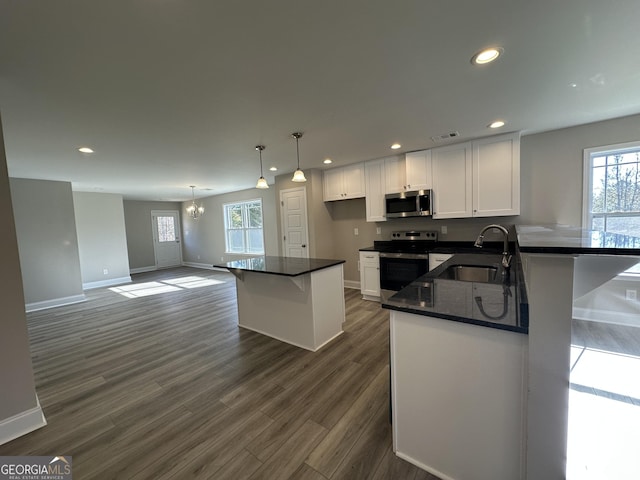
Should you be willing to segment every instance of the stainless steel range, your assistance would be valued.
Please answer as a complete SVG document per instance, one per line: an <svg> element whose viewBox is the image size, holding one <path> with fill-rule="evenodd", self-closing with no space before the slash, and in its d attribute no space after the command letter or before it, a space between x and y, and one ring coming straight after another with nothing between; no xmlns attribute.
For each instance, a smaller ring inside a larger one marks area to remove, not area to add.
<svg viewBox="0 0 640 480"><path fill-rule="evenodd" d="M429 271L429 250L435 247L437 240L437 231L397 231L392 233L390 241L380 241L374 242L374 246L380 253L380 283L382 300L384 301L416 279Z"/></svg>

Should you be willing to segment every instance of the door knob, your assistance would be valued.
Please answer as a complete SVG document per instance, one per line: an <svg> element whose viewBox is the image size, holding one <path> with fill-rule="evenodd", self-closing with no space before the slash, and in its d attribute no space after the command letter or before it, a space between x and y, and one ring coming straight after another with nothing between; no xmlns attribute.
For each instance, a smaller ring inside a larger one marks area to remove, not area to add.
<svg viewBox="0 0 640 480"><path fill-rule="evenodd" d="M302 244L301 246L302 248L306 248L306 244Z"/></svg>

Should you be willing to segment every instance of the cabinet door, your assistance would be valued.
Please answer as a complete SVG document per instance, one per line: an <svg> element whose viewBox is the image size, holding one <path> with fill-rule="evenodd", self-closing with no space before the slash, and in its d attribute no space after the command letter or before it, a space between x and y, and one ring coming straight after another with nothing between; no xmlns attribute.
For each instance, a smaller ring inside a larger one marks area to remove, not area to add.
<svg viewBox="0 0 640 480"><path fill-rule="evenodd" d="M471 142L432 149L433 189L433 219L472 217L472 155Z"/></svg>
<svg viewBox="0 0 640 480"><path fill-rule="evenodd" d="M494 137L473 141L473 216L483 217L494 216L519 215L520 211L520 179L519 136L515 134Z"/></svg>
<svg viewBox="0 0 640 480"><path fill-rule="evenodd" d="M332 201L344 199L343 176L342 168L336 168L332 169L326 170L323 173L323 201Z"/></svg>
<svg viewBox="0 0 640 480"><path fill-rule="evenodd" d="M361 294L365 297L380 297L380 282L379 259L379 252L360 252L360 270Z"/></svg>
<svg viewBox="0 0 640 480"><path fill-rule="evenodd" d="M385 175L384 160L377 160L365 162L366 212L366 218L367 222L371 222L386 221L385 212Z"/></svg>
<svg viewBox="0 0 640 480"><path fill-rule="evenodd" d="M342 168L343 173L344 199L357 198L365 197L365 182L364 163L359 163L351 165Z"/></svg>
<svg viewBox="0 0 640 480"><path fill-rule="evenodd" d="M385 168L385 193L398 193L406 190L406 183L405 160L403 157L389 157L384 160Z"/></svg>
<svg viewBox="0 0 640 480"><path fill-rule="evenodd" d="M424 150L422 151L406 153L405 158L406 184L407 190L424 190L432 188L432 163L431 150Z"/></svg>

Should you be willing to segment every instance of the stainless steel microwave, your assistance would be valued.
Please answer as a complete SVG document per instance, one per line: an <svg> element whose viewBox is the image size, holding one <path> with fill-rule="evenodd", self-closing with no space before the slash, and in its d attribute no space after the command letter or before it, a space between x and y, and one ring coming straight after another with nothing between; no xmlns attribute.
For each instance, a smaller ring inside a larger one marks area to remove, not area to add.
<svg viewBox="0 0 640 480"><path fill-rule="evenodd" d="M388 218L396 218L422 216L432 216L432 190L418 190L416 191L410 191L385 195L385 216Z"/></svg>

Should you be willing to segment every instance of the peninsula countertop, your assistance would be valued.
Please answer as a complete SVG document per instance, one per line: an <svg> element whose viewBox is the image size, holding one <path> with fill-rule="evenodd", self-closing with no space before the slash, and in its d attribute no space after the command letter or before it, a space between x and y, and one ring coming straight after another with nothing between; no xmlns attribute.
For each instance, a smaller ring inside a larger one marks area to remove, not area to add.
<svg viewBox="0 0 640 480"><path fill-rule="evenodd" d="M528 334L528 302L522 279L521 264L514 258L510 274L502 277L501 255L484 254L456 254L437 268L417 279L405 288L381 304L383 308L459 322L525 334ZM498 282L482 283L438 278L442 272L452 265L485 265L490 263L498 270L497 276Z"/></svg>
<svg viewBox="0 0 640 480"><path fill-rule="evenodd" d="M527 253L574 254L581 255L611 255L640 256L640 238L631 236L585 229L578 227L558 225L516 225L517 241L520 253Z"/></svg>
<svg viewBox="0 0 640 480"><path fill-rule="evenodd" d="M306 274L341 264L345 263L345 260L335 259L305 258L270 256L258 256L212 265L217 268L223 268L231 270L239 270L260 273L293 277Z"/></svg>

